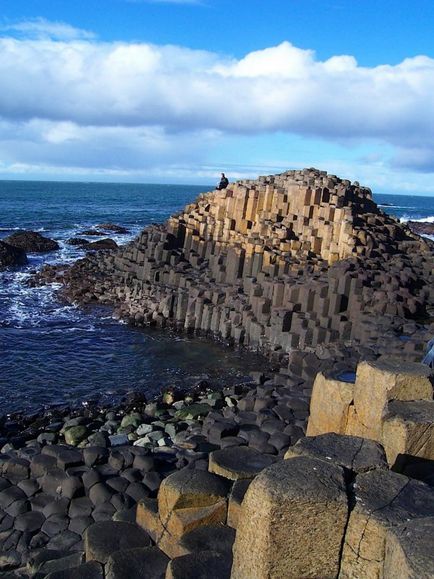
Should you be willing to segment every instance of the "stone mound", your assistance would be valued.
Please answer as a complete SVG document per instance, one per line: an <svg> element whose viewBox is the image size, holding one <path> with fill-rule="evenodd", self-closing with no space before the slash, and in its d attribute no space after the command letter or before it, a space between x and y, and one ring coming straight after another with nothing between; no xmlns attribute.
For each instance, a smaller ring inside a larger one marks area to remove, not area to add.
<svg viewBox="0 0 434 579"><path fill-rule="evenodd" d="M30 253L43 253L59 249L59 244L55 241L41 235L40 233L32 231L18 231L7 237L4 241L9 244Z"/></svg>

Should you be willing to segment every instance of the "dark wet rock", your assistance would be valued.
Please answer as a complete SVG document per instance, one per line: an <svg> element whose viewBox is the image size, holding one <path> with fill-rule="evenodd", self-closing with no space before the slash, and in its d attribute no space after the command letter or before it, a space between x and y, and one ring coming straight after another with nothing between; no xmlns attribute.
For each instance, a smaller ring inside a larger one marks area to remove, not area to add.
<svg viewBox="0 0 434 579"><path fill-rule="evenodd" d="M149 579L164 579L169 559L158 547L146 547L141 548L122 550L115 553L109 558L106 567L106 579L131 579L135 577L145 577Z"/></svg>
<svg viewBox="0 0 434 579"><path fill-rule="evenodd" d="M190 579L193 577L196 579L229 579L231 574L232 559L231 555L223 555L210 551L206 552L202 552L186 555L173 559L169 564L166 576L171 579Z"/></svg>
<svg viewBox="0 0 434 579"><path fill-rule="evenodd" d="M70 500L65 497L58 497L54 498L50 497L51 499L43 509L42 512L46 518L48 518L53 515L66 515L68 511L70 503Z"/></svg>
<svg viewBox="0 0 434 579"><path fill-rule="evenodd" d="M98 563L94 561L91 561L70 569L66 569L61 571L54 572L47 575L45 579L103 579L104 577L103 567Z"/></svg>
<svg viewBox="0 0 434 579"><path fill-rule="evenodd" d="M33 512L28 512L18 516L15 520L15 524L14 525L17 530L25 532L34 533L40 530L45 521L44 515L40 512L32 511Z"/></svg>
<svg viewBox="0 0 434 579"><path fill-rule="evenodd" d="M21 265L25 265L27 262L27 258L26 254L24 250L13 246L0 240L0 270L9 267L13 267Z"/></svg>
<svg viewBox="0 0 434 579"><path fill-rule="evenodd" d="M105 250L110 250L117 249L118 247L117 243L113 240L109 238L105 238L107 239L102 239L97 241L88 243L85 247L86 250L94 251Z"/></svg>
<svg viewBox="0 0 434 579"><path fill-rule="evenodd" d="M82 425L75 425L77 426L72 426L65 430L64 435L65 441L68 445L77 446L81 441L85 439L88 433L87 427Z"/></svg>
<svg viewBox="0 0 434 579"><path fill-rule="evenodd" d="M89 498L95 506L108 502L111 498L114 492L109 486L102 482L98 482L92 486L89 490Z"/></svg>
<svg viewBox="0 0 434 579"><path fill-rule="evenodd" d="M44 476L39 479L43 491L49 495L54 496L62 496L70 499L81 494L83 489L83 484L80 478L75 476L70 476L60 469L57 469Z"/></svg>
<svg viewBox="0 0 434 579"><path fill-rule="evenodd" d="M214 551L220 553L231 554L233 545L235 538L235 531L233 528L226 526L202 526L184 534L181 539L180 544L190 552L209 551Z"/></svg>
<svg viewBox="0 0 434 579"><path fill-rule="evenodd" d="M27 498L25 493L21 489L16 486L12 486L0 492L0 507L4 510L11 505L14 501L22 500Z"/></svg>
<svg viewBox="0 0 434 579"><path fill-rule="evenodd" d="M42 450L42 455L47 455L51 456L55 458L59 467L65 469L74 466L78 466L83 464L83 456L82 451L66 446L60 445L51 445L45 446Z"/></svg>
<svg viewBox="0 0 434 579"><path fill-rule="evenodd" d="M108 450L104 447L93 446L87 447L83 449L83 458L86 466L92 467L96 464L101 464L106 461L109 454Z"/></svg>
<svg viewBox="0 0 434 579"><path fill-rule="evenodd" d="M107 231L111 231L118 234L124 234L129 233L128 229L122 226L117 225L112 223L104 223L96 226L97 228L106 230Z"/></svg>
<svg viewBox="0 0 434 579"><path fill-rule="evenodd" d="M96 229L88 229L86 230L80 231L78 235L93 236L102 236L106 235L106 233Z"/></svg>
<svg viewBox="0 0 434 579"><path fill-rule="evenodd" d="M84 542L87 561L95 560L101 563L106 563L108 559L113 553L124 549L140 548L150 546L151 542L148 534L135 524L115 521L105 521L96 523L87 529L84 534Z"/></svg>
<svg viewBox="0 0 434 579"><path fill-rule="evenodd" d="M420 235L434 235L434 223L428 222L418 222L409 220L406 224L414 233L416 233Z"/></svg>
<svg viewBox="0 0 434 579"><path fill-rule="evenodd" d="M0 553L0 573L19 567L21 564L22 557L21 553L15 550L11 550L11 551Z"/></svg>
<svg viewBox="0 0 434 579"><path fill-rule="evenodd" d="M43 523L40 530L50 537L54 537L61 533L68 528L69 520L67 516L63 515L57 515L55 514L46 519Z"/></svg>
<svg viewBox="0 0 434 579"><path fill-rule="evenodd" d="M77 534L69 530L65 530L51 539L48 544L48 548L58 550L56 549L69 550L67 549L76 550L81 550L82 546L81 537Z"/></svg>
<svg viewBox="0 0 434 579"><path fill-rule="evenodd" d="M67 244L69 245L76 246L80 247L85 246L89 243L89 241L83 238L75 237L76 238L71 238L66 241Z"/></svg>
<svg viewBox="0 0 434 579"><path fill-rule="evenodd" d="M59 244L55 241L41 235L40 233L32 231L17 231L3 240L6 243L20 249L30 253L43 253L59 249Z"/></svg>

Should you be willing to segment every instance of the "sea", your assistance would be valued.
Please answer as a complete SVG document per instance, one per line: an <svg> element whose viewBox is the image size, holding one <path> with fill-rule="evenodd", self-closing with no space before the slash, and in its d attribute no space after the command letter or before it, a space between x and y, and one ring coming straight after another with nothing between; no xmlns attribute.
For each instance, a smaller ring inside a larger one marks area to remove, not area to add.
<svg viewBox="0 0 434 579"><path fill-rule="evenodd" d="M0 272L0 414L39 412L54 406L80 406L96 401L103 405L117 404L128 392L141 392L150 398L169 387L191 387L204 379L214 386L244 381L250 371L262 369L264 361L253 355L235 351L207 340L181 336L150 328L141 329L133 328L113 318L109 308L79 308L58 300L56 284L32 289L24 282L44 264L71 263L86 254L84 250L68 244L67 240L101 223L113 223L129 229L127 234L109 236L119 244L130 242L146 225L163 221L192 201L202 192L213 188L194 185L172 185L15 181L0 181L0 240L20 229L36 231L59 242L61 249L45 254L29 254L29 264L18 269ZM374 198L384 211L401 219L434 222L434 197L378 194Z"/></svg>

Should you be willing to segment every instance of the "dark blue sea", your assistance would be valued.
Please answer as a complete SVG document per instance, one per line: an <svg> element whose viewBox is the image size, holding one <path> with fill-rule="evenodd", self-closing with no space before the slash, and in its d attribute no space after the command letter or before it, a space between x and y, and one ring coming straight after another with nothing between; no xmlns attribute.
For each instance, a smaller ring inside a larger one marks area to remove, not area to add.
<svg viewBox="0 0 434 579"><path fill-rule="evenodd" d="M95 225L109 222L128 227L129 234L109 236L120 244L128 242L144 227L153 222L162 222L171 214L181 209L208 187L165 185L0 181L0 239L19 229L35 230L60 242L61 250L43 255L29 255L29 264L20 270L0 272L0 413L20 411L31 412L55 404L81 404L93 398L106 403L118 401L127 391L139 390L151 396L170 385L190 386L201 378L207 378L213 383L241 380L249 370L256 369L263 363L253 356L244 356L207 341L174 336L151 329L133 329L113 319L110 311L98 308L83 310L60 302L56 297L56 287L29 288L24 283L33 271L48 263L71 262L85 255L85 250L66 244L66 240ZM405 220L434 221L434 197L376 195L376 203L385 204L383 210Z"/></svg>
<svg viewBox="0 0 434 579"><path fill-rule="evenodd" d="M215 385L240 380L263 363L255 356L244 356L206 340L193 340L153 329L134 329L113 319L110 310L99 308L84 310L59 302L56 296L56 285L30 289L24 283L33 271L48 263L71 262L85 255L85 251L64 242L84 230L101 223L114 223L128 228L128 235L108 235L120 245L129 241L148 224L162 221L194 200L207 187L189 186L5 181L0 181L0 239L19 229L35 230L59 242L61 250L41 255L29 254L29 264L20 270L0 272L0 413L20 411L33 412L50 405L63 404L77 405L94 398L104 403L116 402L128 391L139 390L151 396L169 386L192 386L203 377Z"/></svg>

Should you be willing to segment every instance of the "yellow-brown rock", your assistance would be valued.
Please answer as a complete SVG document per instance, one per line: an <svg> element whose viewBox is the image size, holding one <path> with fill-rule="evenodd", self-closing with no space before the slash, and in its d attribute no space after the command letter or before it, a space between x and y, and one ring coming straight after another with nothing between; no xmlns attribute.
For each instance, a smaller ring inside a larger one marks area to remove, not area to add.
<svg viewBox="0 0 434 579"><path fill-rule="evenodd" d="M340 552L347 520L348 507L343 468L307 457L298 457L279 462L265 469L252 482L243 501L233 553L232 579L283 579L309 577L335 578L338 574Z"/></svg>
<svg viewBox="0 0 434 579"><path fill-rule="evenodd" d="M327 377L323 373L319 373L316 377L313 387L312 395L310 405L310 413L307 431L307 436L314 436L325 433L332 432L339 434L345 434L347 430L348 415L353 401L354 391L354 384Z"/></svg>
<svg viewBox="0 0 434 579"><path fill-rule="evenodd" d="M389 465L397 470L401 471L410 456L434 461L434 401L419 401L409 402L395 401L388 404L388 413L383 422L382 435L382 443L384 447Z"/></svg>
<svg viewBox="0 0 434 579"><path fill-rule="evenodd" d="M374 362L362 362L358 364L354 395L354 406L357 419L350 434L373 439L382 442L382 421L386 414L388 402L395 400L433 400L433 385L432 381L433 371L428 367L422 364L387 359Z"/></svg>

